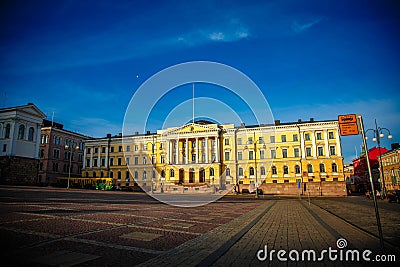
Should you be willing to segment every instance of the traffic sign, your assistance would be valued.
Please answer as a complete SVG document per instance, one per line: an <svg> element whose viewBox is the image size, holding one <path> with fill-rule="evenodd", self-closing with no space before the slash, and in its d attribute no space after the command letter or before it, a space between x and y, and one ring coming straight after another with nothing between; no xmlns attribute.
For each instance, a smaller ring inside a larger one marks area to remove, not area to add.
<svg viewBox="0 0 400 267"><path fill-rule="evenodd" d="M341 136L354 135L358 135L359 133L359 127L356 114L349 114L345 115L339 115L338 118L340 133Z"/></svg>

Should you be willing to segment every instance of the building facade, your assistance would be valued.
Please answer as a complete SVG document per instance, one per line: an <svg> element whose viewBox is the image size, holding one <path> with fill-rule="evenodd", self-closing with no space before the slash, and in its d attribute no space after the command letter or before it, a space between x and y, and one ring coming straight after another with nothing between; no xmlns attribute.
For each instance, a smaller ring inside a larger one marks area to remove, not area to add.
<svg viewBox="0 0 400 267"><path fill-rule="evenodd" d="M343 169L343 159L337 121L317 121L311 120L306 122L284 123L276 121L274 125L243 126L236 127L232 124L220 125L202 121L182 126L160 130L156 133L138 134L127 136L122 135L85 141L84 167L81 174L85 177L110 177L115 180L115 184L128 185L138 184L146 189L168 191L180 190L179 186L186 188L194 188L201 191L205 187L214 187L220 190L230 189L234 186L240 190L247 189L251 191L258 187L267 192L294 194L307 191L317 195L323 195L322 188L327 188L323 194L346 194Z"/></svg>
<svg viewBox="0 0 400 267"><path fill-rule="evenodd" d="M45 114L31 102L26 105L0 109L0 183L5 184L37 184L38 160L40 141L40 130Z"/></svg>
<svg viewBox="0 0 400 267"><path fill-rule="evenodd" d="M67 177L71 174L71 177L80 177L82 171L84 156L83 158L84 150L84 141L90 138L87 136L66 130L61 124L46 120L44 120L41 130L40 141L40 149L39 156L40 160L39 165L38 180L40 184L45 185L55 184L58 177Z"/></svg>
<svg viewBox="0 0 400 267"><path fill-rule="evenodd" d="M382 164L386 189L391 190L400 189L400 147L398 143L394 144L392 144L391 150L386 152L381 155Z"/></svg>

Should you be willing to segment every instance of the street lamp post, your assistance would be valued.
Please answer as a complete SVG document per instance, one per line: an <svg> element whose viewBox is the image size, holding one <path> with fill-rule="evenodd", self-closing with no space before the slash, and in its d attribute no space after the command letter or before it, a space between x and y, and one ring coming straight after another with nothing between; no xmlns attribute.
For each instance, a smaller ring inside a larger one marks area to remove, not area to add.
<svg viewBox="0 0 400 267"><path fill-rule="evenodd" d="M392 139L392 136L389 129L385 128L378 127L376 119L375 120L375 129L369 129L364 133L366 133L369 131L373 131L374 135L372 141L377 142L378 146L379 156L380 174L381 178L381 185L383 193L383 196L385 199L386 195L386 188L384 174L382 163L381 154L381 149L380 142L381 138L384 138L385 134L384 136L383 130L387 131L388 135L388 139ZM367 136L366 139L368 139ZM368 151L365 152L368 153Z"/></svg>
<svg viewBox="0 0 400 267"><path fill-rule="evenodd" d="M69 165L68 172L67 189L71 188L70 187L70 180L71 172L72 156L72 147L71 147L67 145L65 145L65 149L69 150L70 153L69 158ZM79 149L79 146L76 146L75 149Z"/></svg>

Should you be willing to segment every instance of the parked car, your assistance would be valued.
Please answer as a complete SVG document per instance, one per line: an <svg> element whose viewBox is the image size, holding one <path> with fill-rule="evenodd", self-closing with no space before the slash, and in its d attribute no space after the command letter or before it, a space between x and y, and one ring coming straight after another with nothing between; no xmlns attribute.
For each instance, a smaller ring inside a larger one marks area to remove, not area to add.
<svg viewBox="0 0 400 267"><path fill-rule="evenodd" d="M400 203L400 190L390 190L388 191L387 192L387 198L388 202L392 202L393 201L397 203Z"/></svg>

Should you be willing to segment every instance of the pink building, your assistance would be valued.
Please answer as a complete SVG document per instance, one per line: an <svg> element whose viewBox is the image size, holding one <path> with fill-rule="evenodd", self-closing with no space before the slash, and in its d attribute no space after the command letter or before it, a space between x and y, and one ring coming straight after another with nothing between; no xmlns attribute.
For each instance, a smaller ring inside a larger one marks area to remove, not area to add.
<svg viewBox="0 0 400 267"><path fill-rule="evenodd" d="M45 185L51 185L56 183L58 177L81 177L81 171L83 164L84 141L91 138L90 137L63 129L63 125L52 121L44 120L41 130L40 148L39 155L40 162L39 163L39 168L38 179L40 184Z"/></svg>

